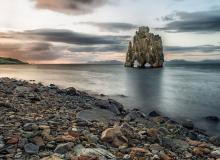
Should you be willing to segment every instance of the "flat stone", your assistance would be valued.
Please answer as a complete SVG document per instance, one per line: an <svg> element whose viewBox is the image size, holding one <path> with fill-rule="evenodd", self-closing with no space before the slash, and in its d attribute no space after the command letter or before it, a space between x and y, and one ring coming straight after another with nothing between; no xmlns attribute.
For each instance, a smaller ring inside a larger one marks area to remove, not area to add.
<svg viewBox="0 0 220 160"><path fill-rule="evenodd" d="M117 119L116 115L112 112L104 109L100 109L96 108L94 109L84 110L78 113L77 112L76 118L86 121L102 121L106 122L110 120L115 120Z"/></svg>
<svg viewBox="0 0 220 160"><path fill-rule="evenodd" d="M82 145L80 144L74 147L74 153L78 156L82 155L87 156L96 156L100 158L101 160L101 158L114 159L116 158L112 153L104 149L100 148L86 148Z"/></svg>
<svg viewBox="0 0 220 160"><path fill-rule="evenodd" d="M24 145L24 149L26 153L31 154L38 154L39 150L39 146L36 145L32 143L27 143L29 144Z"/></svg>

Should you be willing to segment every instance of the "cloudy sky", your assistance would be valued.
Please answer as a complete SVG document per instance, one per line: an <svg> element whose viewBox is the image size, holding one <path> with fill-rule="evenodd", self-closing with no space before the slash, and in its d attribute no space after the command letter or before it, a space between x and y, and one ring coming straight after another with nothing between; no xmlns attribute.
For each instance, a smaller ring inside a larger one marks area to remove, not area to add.
<svg viewBox="0 0 220 160"><path fill-rule="evenodd" d="M128 41L131 40L138 26L145 25L150 27L151 31L162 36L164 46L165 60L180 59L191 60L195 61L207 59L220 59L220 0L0 0L0 56L5 57L14 57L30 63L85 63L90 61L118 60L123 61L126 53Z"/></svg>

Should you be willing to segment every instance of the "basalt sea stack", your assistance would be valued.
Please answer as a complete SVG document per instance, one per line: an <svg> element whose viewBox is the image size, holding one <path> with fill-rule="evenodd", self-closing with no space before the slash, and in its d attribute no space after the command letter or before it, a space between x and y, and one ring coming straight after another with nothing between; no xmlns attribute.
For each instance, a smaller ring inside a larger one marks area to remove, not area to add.
<svg viewBox="0 0 220 160"><path fill-rule="evenodd" d="M143 27L139 27L138 31L136 31L136 33L133 39L133 42L130 41L129 43L128 50L126 56L125 68L126 67L134 67L134 64L136 60L138 64L138 67L143 68L144 68L146 63L150 64L151 67L155 68L162 67L163 65L164 60L163 49L162 40L160 36L158 35L153 35L155 34L148 32L150 31L148 27L142 26Z"/></svg>

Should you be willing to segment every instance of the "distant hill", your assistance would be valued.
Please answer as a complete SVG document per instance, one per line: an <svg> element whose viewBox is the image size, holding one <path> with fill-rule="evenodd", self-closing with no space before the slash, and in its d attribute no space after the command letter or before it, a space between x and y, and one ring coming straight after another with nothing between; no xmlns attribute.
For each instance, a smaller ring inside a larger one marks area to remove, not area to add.
<svg viewBox="0 0 220 160"><path fill-rule="evenodd" d="M114 60L111 60L107 61L90 61L86 63L89 64L102 64L115 65L119 65L124 64L120 61Z"/></svg>
<svg viewBox="0 0 220 160"><path fill-rule="evenodd" d="M172 61L167 61L163 64L168 65L191 65L206 64L220 64L220 60L209 60L197 61L193 61L179 60L170 60Z"/></svg>
<svg viewBox="0 0 220 160"><path fill-rule="evenodd" d="M28 64L17 59L11 58L0 57L0 64Z"/></svg>

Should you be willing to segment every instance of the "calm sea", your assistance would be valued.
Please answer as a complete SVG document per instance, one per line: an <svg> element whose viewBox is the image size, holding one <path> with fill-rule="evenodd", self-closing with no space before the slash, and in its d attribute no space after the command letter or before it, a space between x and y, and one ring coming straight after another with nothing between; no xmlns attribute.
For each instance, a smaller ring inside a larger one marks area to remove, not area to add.
<svg viewBox="0 0 220 160"><path fill-rule="evenodd" d="M54 83L63 88L73 86L78 89L87 91L92 93L103 94L116 99L129 108L138 108L147 113L153 110L159 111L163 114L177 120L187 119L192 119L197 127L204 129L213 134L220 134L220 123L211 123L206 121L203 117L210 116L216 116L220 117L220 65L202 65L180 66L166 66L161 69L139 69L125 68L121 65L0 65L0 77L11 77L19 79L32 80L46 84Z"/></svg>

